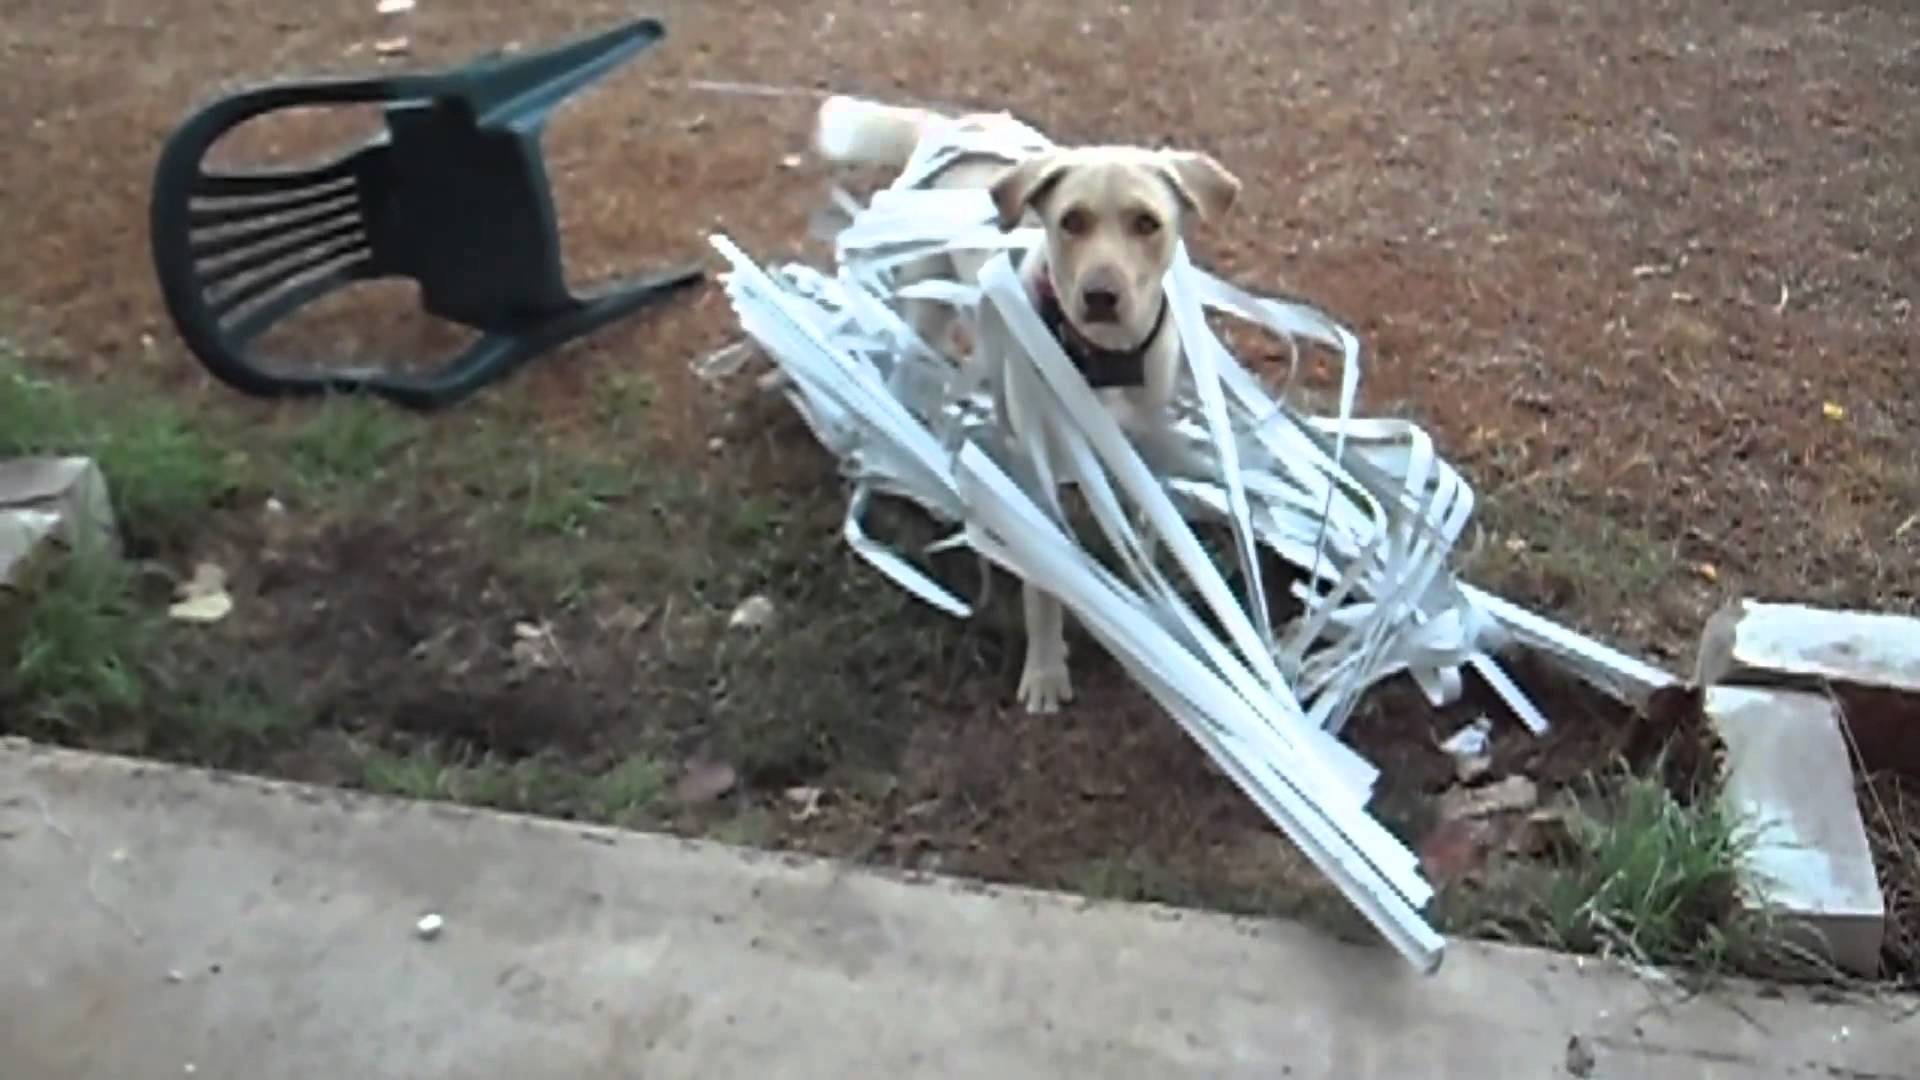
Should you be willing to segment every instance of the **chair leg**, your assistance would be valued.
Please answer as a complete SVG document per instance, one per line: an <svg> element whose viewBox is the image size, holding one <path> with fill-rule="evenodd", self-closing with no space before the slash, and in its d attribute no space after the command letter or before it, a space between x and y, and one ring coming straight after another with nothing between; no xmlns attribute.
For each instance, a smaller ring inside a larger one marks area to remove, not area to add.
<svg viewBox="0 0 1920 1080"><path fill-rule="evenodd" d="M425 376L377 374L333 377L332 389L374 393L411 410L430 411L449 405L504 376L531 359L703 280L705 270L696 263L608 285L581 299L577 308L533 323L518 333L491 333L438 373Z"/></svg>

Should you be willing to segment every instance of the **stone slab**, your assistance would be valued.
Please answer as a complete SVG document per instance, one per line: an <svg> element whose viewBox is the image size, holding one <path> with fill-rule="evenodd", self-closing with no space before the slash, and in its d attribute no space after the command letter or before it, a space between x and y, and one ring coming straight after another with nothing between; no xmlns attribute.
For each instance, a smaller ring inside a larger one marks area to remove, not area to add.
<svg viewBox="0 0 1920 1080"><path fill-rule="evenodd" d="M1747 903L1772 907L1785 921L1800 942L1855 975L1877 975L1887 913L1856 796L1854 775L1837 708L1828 696L1793 690L1721 686L1708 690L1704 707L1728 751L1723 798L1757 834L1747 869Z"/></svg>
<svg viewBox="0 0 1920 1080"><path fill-rule="evenodd" d="M111 544L114 534L114 520L105 480L95 462L83 457L37 457L0 460L0 589L20 586L28 568L46 545L56 540L70 546L87 539Z"/></svg>
<svg viewBox="0 0 1920 1080"><path fill-rule="evenodd" d="M1846 730L1867 770L1893 769L1920 778L1920 619L1890 614L1742 600L1729 605L1711 617L1702 635L1695 676L1697 685L1788 686L1815 692L1831 692L1841 703Z"/></svg>

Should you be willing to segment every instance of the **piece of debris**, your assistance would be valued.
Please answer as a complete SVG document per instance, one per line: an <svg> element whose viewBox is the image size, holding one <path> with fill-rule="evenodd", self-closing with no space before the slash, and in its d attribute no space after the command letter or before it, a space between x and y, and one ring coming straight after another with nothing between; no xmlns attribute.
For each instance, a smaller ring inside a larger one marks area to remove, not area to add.
<svg viewBox="0 0 1920 1080"><path fill-rule="evenodd" d="M384 57L396 57L408 54L411 49L411 43L409 38L404 35L379 40L374 43L374 49L377 55Z"/></svg>
<svg viewBox="0 0 1920 1080"><path fill-rule="evenodd" d="M165 973L165 981L170 984L179 984L185 981L185 977L184 973L177 969L171 969Z"/></svg>
<svg viewBox="0 0 1920 1080"><path fill-rule="evenodd" d="M754 351L749 341L739 340L716 349L694 363L694 370L697 377L703 381L711 383L732 377L753 357Z"/></svg>
<svg viewBox="0 0 1920 1080"><path fill-rule="evenodd" d="M1695 570L1701 578L1709 583L1719 583L1719 572L1715 564L1711 562L1701 562L1695 565Z"/></svg>
<svg viewBox="0 0 1920 1080"><path fill-rule="evenodd" d="M755 594L739 604L730 615L728 623L730 629L753 631L762 630L772 623L775 612L775 607L771 599L761 594Z"/></svg>
<svg viewBox="0 0 1920 1080"><path fill-rule="evenodd" d="M821 788L808 786L796 786L786 790L784 794L787 800L796 807L790 815L795 822L808 820L820 813L820 802L824 793Z"/></svg>
<svg viewBox="0 0 1920 1080"><path fill-rule="evenodd" d="M790 154L783 156L780 163L782 168L790 170L799 168L803 161L802 155L798 154Z"/></svg>
<svg viewBox="0 0 1920 1080"><path fill-rule="evenodd" d="M1489 717L1482 716L1461 728L1441 743L1441 749L1453 759L1456 780L1464 784L1471 784L1484 777L1491 768L1492 762L1490 751L1492 722Z"/></svg>
<svg viewBox="0 0 1920 1080"><path fill-rule="evenodd" d="M233 601L226 588L226 573L219 565L209 562L201 562L196 566L193 576L177 590L178 599L169 609L169 616L175 620L197 623L213 623L225 618L233 609Z"/></svg>
<svg viewBox="0 0 1920 1080"><path fill-rule="evenodd" d="M444 928L444 920L442 916L436 913L428 913L418 918L415 929L417 937L424 941L431 941L437 938L442 932Z"/></svg>
<svg viewBox="0 0 1920 1080"><path fill-rule="evenodd" d="M691 762L675 788L676 797L683 803L696 804L711 802L723 796L733 789L737 781L737 775L732 767L722 762Z"/></svg>
<svg viewBox="0 0 1920 1080"><path fill-rule="evenodd" d="M514 642L509 652L516 666L530 670L547 670L564 661L564 657L550 624L543 622L535 623L522 621L514 625Z"/></svg>
<svg viewBox="0 0 1920 1080"><path fill-rule="evenodd" d="M389 16L402 14L410 12L415 8L415 0L379 0L376 9L378 14Z"/></svg>
<svg viewBox="0 0 1920 1080"><path fill-rule="evenodd" d="M1534 808L1538 801L1537 787L1530 778L1515 775L1480 787L1457 787L1444 792L1439 801L1439 814L1443 821L1487 818L1499 814L1523 812Z"/></svg>
<svg viewBox="0 0 1920 1080"><path fill-rule="evenodd" d="M1835 402L1828 401L1823 404L1823 415L1830 421L1838 422L1844 420L1847 411L1843 406Z"/></svg>

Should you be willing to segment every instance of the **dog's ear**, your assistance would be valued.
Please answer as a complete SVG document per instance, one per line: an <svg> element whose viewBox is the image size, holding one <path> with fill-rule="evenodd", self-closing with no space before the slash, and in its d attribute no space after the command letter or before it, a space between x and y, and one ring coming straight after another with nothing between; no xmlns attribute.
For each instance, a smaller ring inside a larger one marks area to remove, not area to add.
<svg viewBox="0 0 1920 1080"><path fill-rule="evenodd" d="M1018 225L1027 207L1045 195L1067 170L1068 162L1059 154L1047 154L1026 159L1002 175L989 190L997 212L997 222L1002 231L1009 231Z"/></svg>
<svg viewBox="0 0 1920 1080"><path fill-rule="evenodd" d="M1163 173L1183 202L1203 219L1215 218L1225 214L1236 201L1242 183L1212 156L1196 152L1167 150L1159 152L1159 163Z"/></svg>

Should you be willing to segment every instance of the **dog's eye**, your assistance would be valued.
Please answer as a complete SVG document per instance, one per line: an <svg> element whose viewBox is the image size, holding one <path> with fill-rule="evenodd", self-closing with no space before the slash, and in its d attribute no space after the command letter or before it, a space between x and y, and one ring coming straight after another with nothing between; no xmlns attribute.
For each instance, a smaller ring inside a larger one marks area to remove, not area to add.
<svg viewBox="0 0 1920 1080"><path fill-rule="evenodd" d="M1161 227L1160 221L1151 214L1141 213L1132 217L1131 228L1135 235L1143 237L1148 237L1157 233Z"/></svg>
<svg viewBox="0 0 1920 1080"><path fill-rule="evenodd" d="M1059 224L1063 231L1070 235L1077 236L1086 232L1090 226L1090 219L1086 211L1079 208L1074 208L1066 212L1062 217Z"/></svg>

